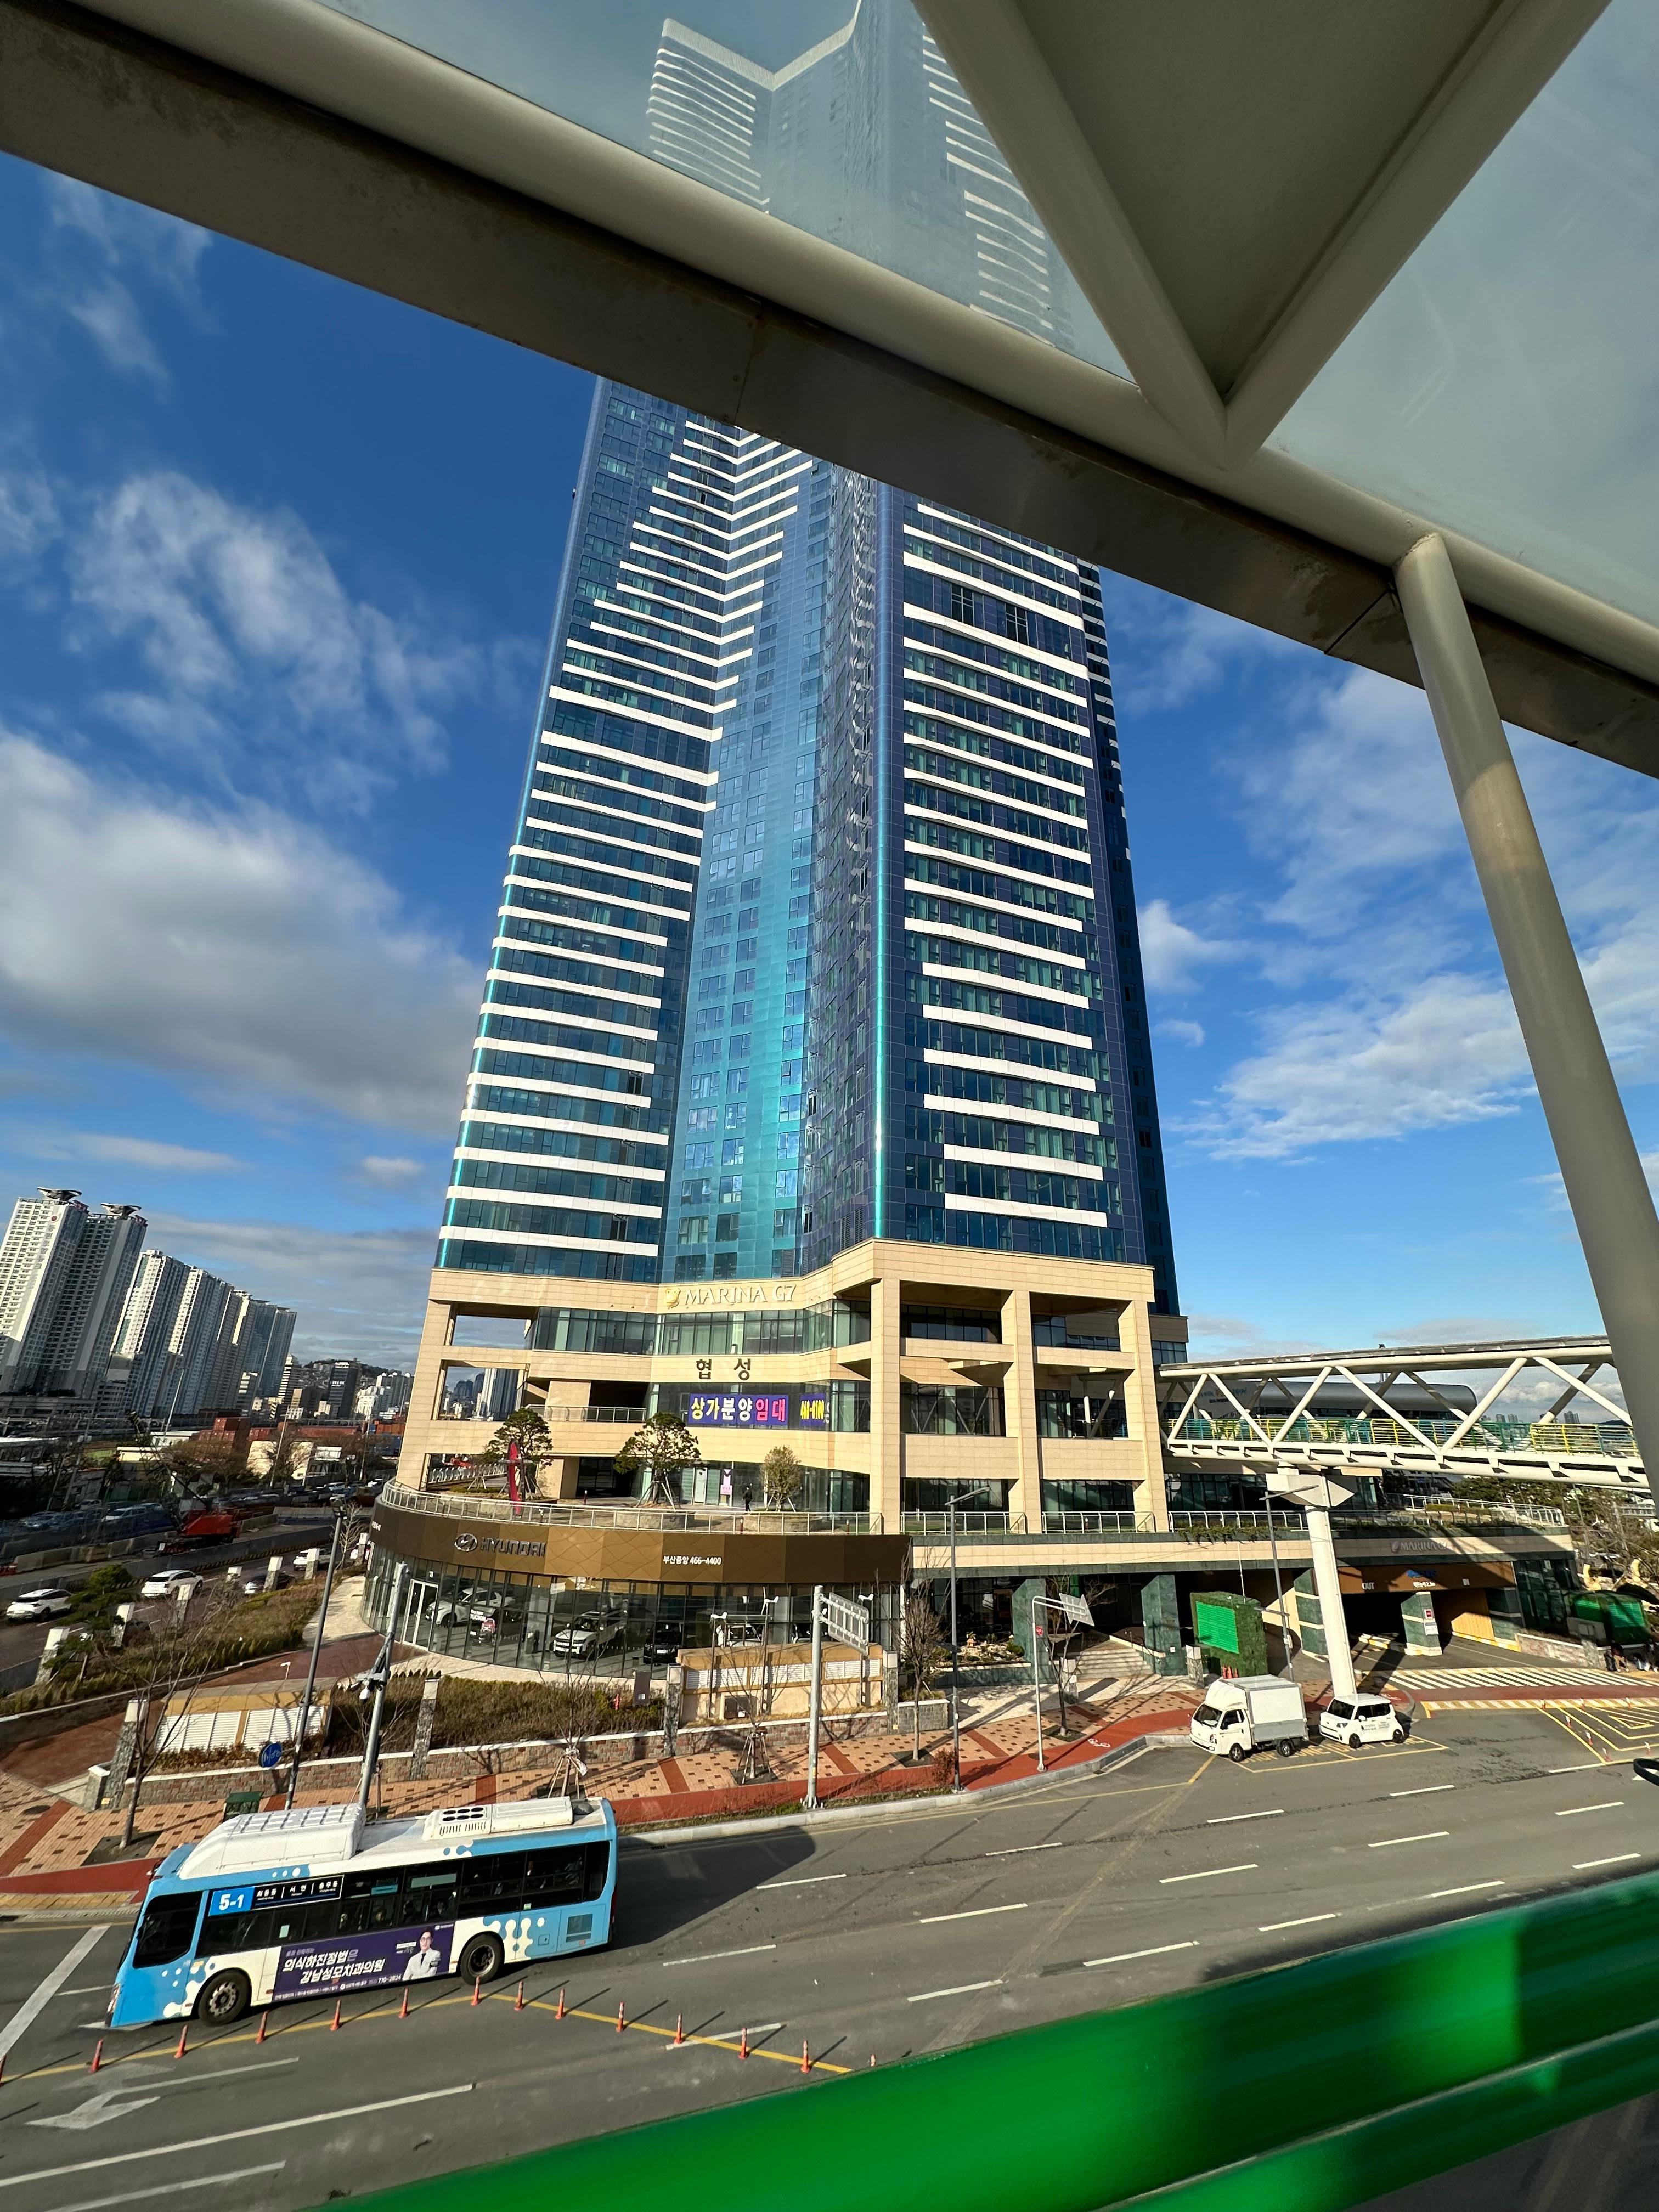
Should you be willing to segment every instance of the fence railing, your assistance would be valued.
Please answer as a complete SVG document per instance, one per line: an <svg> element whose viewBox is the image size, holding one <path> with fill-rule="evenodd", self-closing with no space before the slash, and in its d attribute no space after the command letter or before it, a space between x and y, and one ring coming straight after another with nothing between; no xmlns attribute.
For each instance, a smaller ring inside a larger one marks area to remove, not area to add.
<svg viewBox="0 0 1659 2212"><path fill-rule="evenodd" d="M655 1506L643 1504L529 1499L514 1502L498 1494L465 1491L433 1491L392 1484L382 1490L380 1504L393 1510L464 1518L492 1518L547 1527L601 1528L672 1533L702 1530L744 1534L881 1534L884 1523L880 1514L838 1514L768 1508L744 1511L739 1508Z"/></svg>
<svg viewBox="0 0 1659 2212"><path fill-rule="evenodd" d="M954 1516L954 1528L958 1542L976 1535L1006 1536L1024 1534L1026 1530L1026 1516L1017 1513L959 1513ZM952 1519L945 1513L905 1513L902 1522L905 1533L948 1540Z"/></svg>

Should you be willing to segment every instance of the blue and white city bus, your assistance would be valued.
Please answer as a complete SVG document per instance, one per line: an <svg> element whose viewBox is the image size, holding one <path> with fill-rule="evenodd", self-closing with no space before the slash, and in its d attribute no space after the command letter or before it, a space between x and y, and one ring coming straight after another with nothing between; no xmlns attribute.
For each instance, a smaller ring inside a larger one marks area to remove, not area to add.
<svg viewBox="0 0 1659 2212"><path fill-rule="evenodd" d="M130 1948L117 1974L107 2020L112 2028L192 2016L223 2026L254 2007L455 1975L488 1982L510 1966L599 1948L610 1939L617 1832L611 1805L552 1799L455 1807L367 1826L357 1805L313 1807L229 1818L202 1840L171 1852L152 1878Z"/></svg>

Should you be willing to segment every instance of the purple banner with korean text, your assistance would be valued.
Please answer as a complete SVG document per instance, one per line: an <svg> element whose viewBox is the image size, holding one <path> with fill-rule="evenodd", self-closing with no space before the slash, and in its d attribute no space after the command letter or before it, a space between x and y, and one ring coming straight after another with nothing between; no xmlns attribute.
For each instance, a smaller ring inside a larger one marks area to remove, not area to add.
<svg viewBox="0 0 1659 2212"><path fill-rule="evenodd" d="M272 2002L312 1996L329 1996L360 1989L434 1979L450 1973L453 1923L372 1931L283 1947L272 1993Z"/></svg>
<svg viewBox="0 0 1659 2212"><path fill-rule="evenodd" d="M802 1389L797 1395L796 1425L802 1429L828 1430L830 1425L830 1401L827 1389Z"/></svg>
<svg viewBox="0 0 1659 2212"><path fill-rule="evenodd" d="M787 1428L790 1425L790 1401L787 1394L696 1392L688 1396L687 1419L691 1427Z"/></svg>

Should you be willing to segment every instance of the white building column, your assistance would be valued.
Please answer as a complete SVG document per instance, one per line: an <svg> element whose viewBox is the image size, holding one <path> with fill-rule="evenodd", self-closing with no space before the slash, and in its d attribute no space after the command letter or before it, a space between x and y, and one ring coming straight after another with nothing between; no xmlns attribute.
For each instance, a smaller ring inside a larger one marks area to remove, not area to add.
<svg viewBox="0 0 1659 2212"><path fill-rule="evenodd" d="M1396 568L1397 586L1554 1148L1651 1490L1659 1501L1659 1220L1444 542L1432 534L1413 546Z"/></svg>

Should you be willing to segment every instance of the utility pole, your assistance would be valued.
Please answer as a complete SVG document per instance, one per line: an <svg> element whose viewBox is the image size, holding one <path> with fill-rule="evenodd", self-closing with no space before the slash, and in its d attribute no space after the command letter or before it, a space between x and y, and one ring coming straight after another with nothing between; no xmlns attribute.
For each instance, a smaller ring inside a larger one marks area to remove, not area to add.
<svg viewBox="0 0 1659 2212"><path fill-rule="evenodd" d="M818 1742L821 1715L823 1647L823 1586L817 1585L813 1589L811 1632L811 1668L809 1701L808 1771L805 1809L817 1809Z"/></svg>
<svg viewBox="0 0 1659 2212"><path fill-rule="evenodd" d="M386 1639L380 1655L363 1686L373 1690L373 1706L356 1802L366 1813L378 1755L398 1620L407 1566L401 1563L394 1569Z"/></svg>
<svg viewBox="0 0 1659 2212"><path fill-rule="evenodd" d="M295 1743L285 1801L289 1808L294 1805L318 1674L320 1656L346 1514L343 1508L336 1512L316 1635L313 1643L297 1734Z"/></svg>

